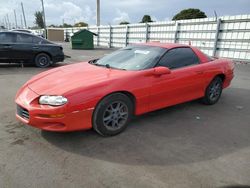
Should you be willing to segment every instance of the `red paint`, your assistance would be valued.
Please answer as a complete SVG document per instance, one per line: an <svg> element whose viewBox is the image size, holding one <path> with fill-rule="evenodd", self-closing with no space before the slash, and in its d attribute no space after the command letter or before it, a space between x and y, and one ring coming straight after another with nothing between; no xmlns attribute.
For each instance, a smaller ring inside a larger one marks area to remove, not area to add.
<svg viewBox="0 0 250 188"><path fill-rule="evenodd" d="M85 63L79 63L58 68L53 69L42 73L35 76L24 85L18 92L16 96L16 103L29 111L30 115L29 121L16 115L18 119L25 123L44 130L55 131L71 131L88 129L92 128L92 117L94 109L99 101L106 96L115 92L125 92L129 93L135 97L135 114L137 115L169 106L200 98L204 96L205 90L208 85L215 76L221 74L225 75L224 88L229 86L233 76L233 71L234 67L232 61L225 59L219 59L209 62L208 58L196 48L192 48L200 59L201 63L197 65L176 69L161 75L157 74L165 70L155 68L141 71L128 71L104 68ZM40 95L62 95L68 99L68 103L62 106L56 107L45 105L39 105L38 100ZM163 47L168 49L185 46L186 45L174 44L150 43L140 45L146 45ZM49 115L57 115L61 117L49 118Z"/></svg>

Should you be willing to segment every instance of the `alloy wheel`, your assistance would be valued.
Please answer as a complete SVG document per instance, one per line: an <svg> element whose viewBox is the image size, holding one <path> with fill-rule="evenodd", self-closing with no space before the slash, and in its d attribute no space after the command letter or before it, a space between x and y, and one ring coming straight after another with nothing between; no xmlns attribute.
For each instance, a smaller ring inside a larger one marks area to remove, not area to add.
<svg viewBox="0 0 250 188"><path fill-rule="evenodd" d="M218 81L214 81L210 87L209 94L209 96L210 100L214 101L218 99L219 96L220 98L221 88L221 83Z"/></svg>
<svg viewBox="0 0 250 188"><path fill-rule="evenodd" d="M103 117L103 123L105 127L109 130L110 130L114 131L119 129L125 125L127 121L128 117L129 114L127 105L124 103L120 101L116 102L114 102L107 106L107 107L104 112Z"/></svg>

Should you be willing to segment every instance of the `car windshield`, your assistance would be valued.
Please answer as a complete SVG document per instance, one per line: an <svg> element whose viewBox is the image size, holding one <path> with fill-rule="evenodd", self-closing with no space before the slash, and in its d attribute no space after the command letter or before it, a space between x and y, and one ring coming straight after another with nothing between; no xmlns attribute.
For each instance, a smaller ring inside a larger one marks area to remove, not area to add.
<svg viewBox="0 0 250 188"><path fill-rule="evenodd" d="M137 45L139 46L129 46L122 49L116 51L98 60L94 61L90 61L90 64L91 63L98 66L104 66L108 68L112 68L126 70L142 70L154 67L156 63L160 58L167 50L168 49L158 47L146 46L141 46Z"/></svg>

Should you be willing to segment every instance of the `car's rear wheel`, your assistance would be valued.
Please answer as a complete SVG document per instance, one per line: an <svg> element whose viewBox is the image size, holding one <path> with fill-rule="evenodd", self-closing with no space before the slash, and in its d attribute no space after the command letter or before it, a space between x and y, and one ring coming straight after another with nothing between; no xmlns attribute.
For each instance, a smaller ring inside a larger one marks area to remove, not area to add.
<svg viewBox="0 0 250 188"><path fill-rule="evenodd" d="M51 59L50 56L44 53L39 53L41 54L36 55L35 59L35 63L37 67L44 68L49 67L51 65L50 61L51 63Z"/></svg>
<svg viewBox="0 0 250 188"><path fill-rule="evenodd" d="M223 82L221 78L219 77L215 77L210 83L206 89L205 95L203 99L202 100L204 104L212 105L216 103L217 103L220 98L222 92L223 86Z"/></svg>
<svg viewBox="0 0 250 188"><path fill-rule="evenodd" d="M96 132L103 136L111 136L116 135L120 133L125 130L132 116L133 108L133 104L131 100L124 94L120 93L116 93L108 96L103 99L97 106L94 113L93 118L93 128L94 128Z"/></svg>

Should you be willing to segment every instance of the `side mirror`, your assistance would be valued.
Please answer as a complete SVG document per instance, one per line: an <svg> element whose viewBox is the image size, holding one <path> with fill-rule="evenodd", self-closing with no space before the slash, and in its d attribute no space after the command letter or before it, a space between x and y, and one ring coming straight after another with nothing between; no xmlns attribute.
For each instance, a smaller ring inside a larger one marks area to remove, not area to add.
<svg viewBox="0 0 250 188"><path fill-rule="evenodd" d="M156 75L160 76L161 75L166 74L170 74L171 72L171 70L169 68L160 66L161 67L155 67L154 70L153 74Z"/></svg>

